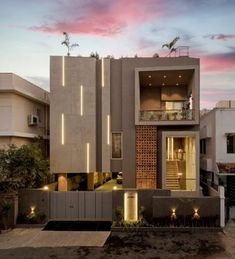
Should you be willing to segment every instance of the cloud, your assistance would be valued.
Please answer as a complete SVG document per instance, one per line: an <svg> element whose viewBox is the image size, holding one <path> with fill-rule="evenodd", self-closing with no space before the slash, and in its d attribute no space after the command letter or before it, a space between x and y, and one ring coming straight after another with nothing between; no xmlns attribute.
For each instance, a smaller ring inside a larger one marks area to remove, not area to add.
<svg viewBox="0 0 235 259"><path fill-rule="evenodd" d="M73 33L89 34L103 36L111 36L119 34L126 28L133 25L140 24L153 20L158 20L168 10L160 0L147 0L143 1L131 0L120 0L116 1L104 0L88 0L86 1L58 1L54 11L54 16L45 18L47 19L43 24L30 27L29 30L44 32L52 34L53 33L60 33L63 31L67 31Z"/></svg>
<svg viewBox="0 0 235 259"><path fill-rule="evenodd" d="M235 69L235 51L231 51L233 52L215 54L207 55L205 55L200 58L201 62L201 69L203 73L221 72L230 71Z"/></svg>
<svg viewBox="0 0 235 259"><path fill-rule="evenodd" d="M224 41L226 40L235 39L235 34L207 34L209 35L205 35L204 38L208 38L212 40L224 40Z"/></svg>

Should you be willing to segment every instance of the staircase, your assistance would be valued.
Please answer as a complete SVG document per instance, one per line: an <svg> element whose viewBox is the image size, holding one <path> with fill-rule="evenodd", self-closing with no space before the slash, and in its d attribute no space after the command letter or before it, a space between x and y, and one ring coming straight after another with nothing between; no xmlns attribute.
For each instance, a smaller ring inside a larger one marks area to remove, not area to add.
<svg viewBox="0 0 235 259"><path fill-rule="evenodd" d="M180 187L178 179L178 170L177 161L166 161L166 188L172 190L180 190Z"/></svg>

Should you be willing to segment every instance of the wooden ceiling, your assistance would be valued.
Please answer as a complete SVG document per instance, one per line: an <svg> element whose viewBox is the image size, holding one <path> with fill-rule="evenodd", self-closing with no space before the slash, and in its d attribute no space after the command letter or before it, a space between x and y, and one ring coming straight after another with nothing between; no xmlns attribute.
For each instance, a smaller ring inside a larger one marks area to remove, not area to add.
<svg viewBox="0 0 235 259"><path fill-rule="evenodd" d="M163 71L142 71L139 73L140 81L140 86L143 87L151 86L155 87L176 86L186 86L190 83L194 70L167 70Z"/></svg>

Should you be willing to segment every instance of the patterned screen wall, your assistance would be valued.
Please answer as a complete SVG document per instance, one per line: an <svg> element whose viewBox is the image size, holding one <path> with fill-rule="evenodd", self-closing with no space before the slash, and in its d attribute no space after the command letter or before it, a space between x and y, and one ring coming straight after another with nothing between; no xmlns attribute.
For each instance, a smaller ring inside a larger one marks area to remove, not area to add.
<svg viewBox="0 0 235 259"><path fill-rule="evenodd" d="M153 126L136 126L136 188L157 188L157 132L157 127Z"/></svg>

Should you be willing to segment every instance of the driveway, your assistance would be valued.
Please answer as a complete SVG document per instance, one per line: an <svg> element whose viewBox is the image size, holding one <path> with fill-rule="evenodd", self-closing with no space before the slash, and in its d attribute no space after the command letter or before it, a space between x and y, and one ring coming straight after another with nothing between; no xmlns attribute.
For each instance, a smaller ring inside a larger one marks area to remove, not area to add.
<svg viewBox="0 0 235 259"><path fill-rule="evenodd" d="M16 228L9 232L4 234L0 234L0 249L7 249L27 247L70 247L77 246L102 247L105 243L110 233L109 231L96 231L98 232L90 231L42 231L42 229L36 228Z"/></svg>

